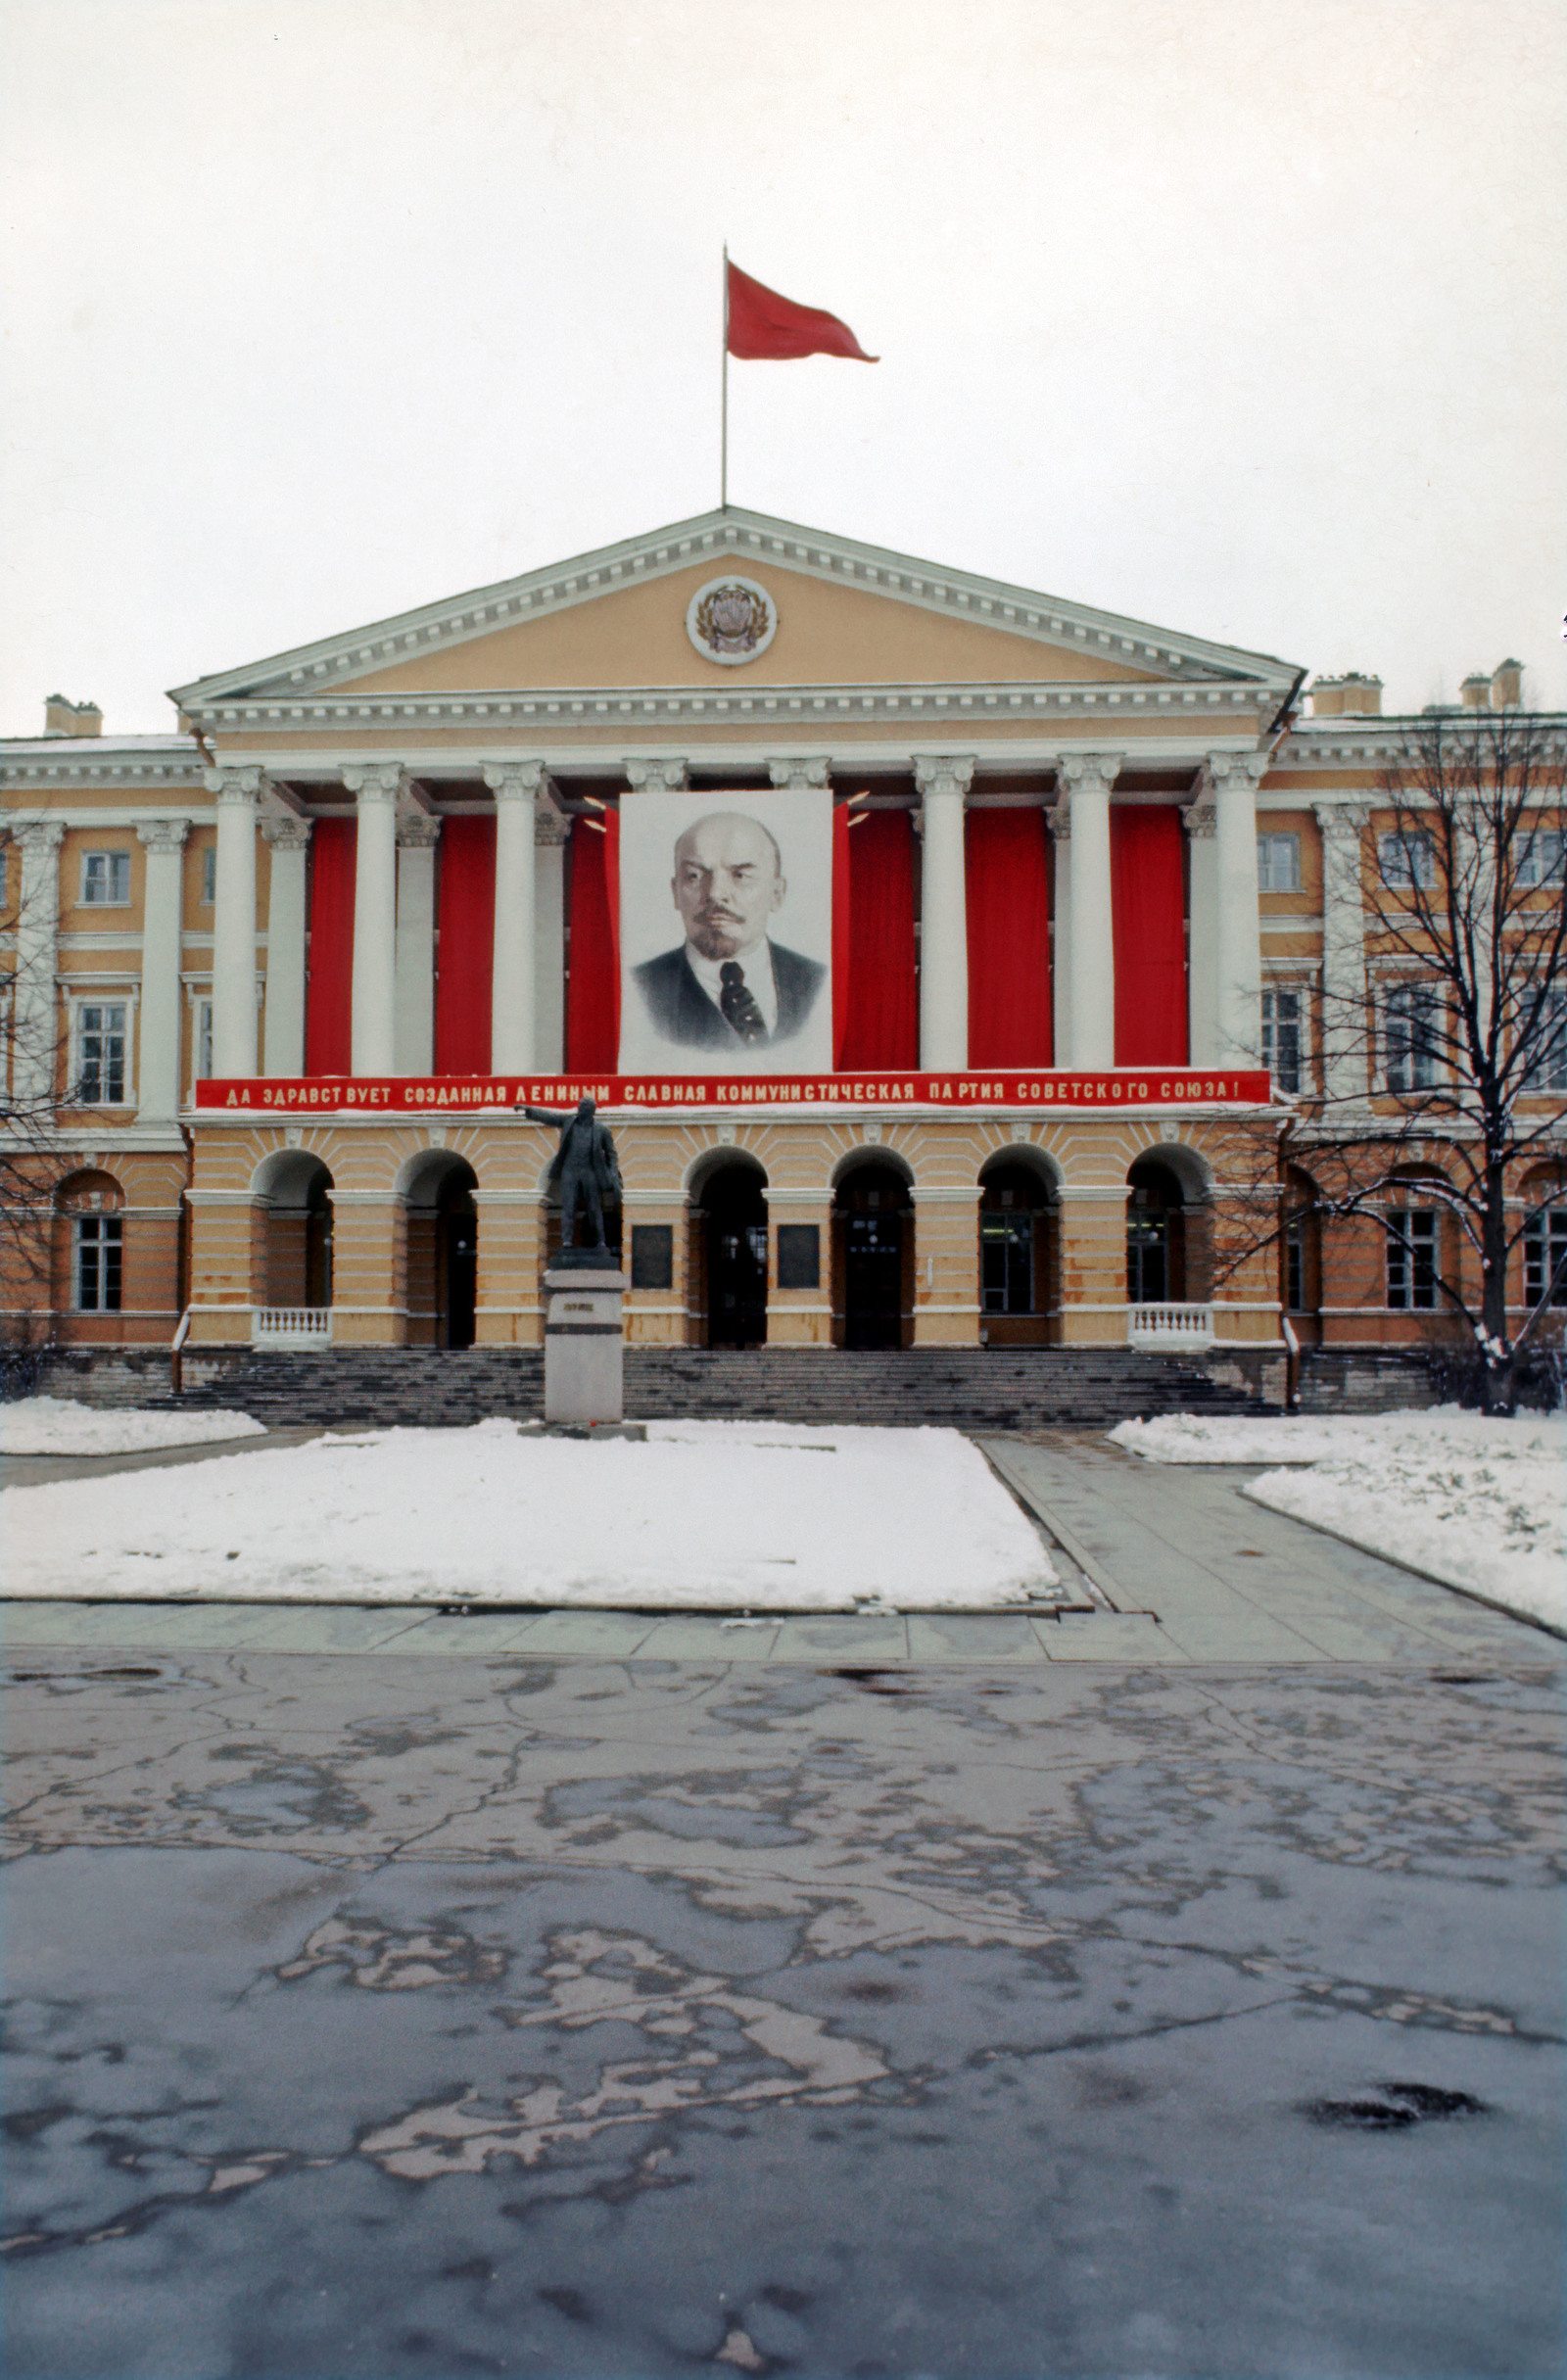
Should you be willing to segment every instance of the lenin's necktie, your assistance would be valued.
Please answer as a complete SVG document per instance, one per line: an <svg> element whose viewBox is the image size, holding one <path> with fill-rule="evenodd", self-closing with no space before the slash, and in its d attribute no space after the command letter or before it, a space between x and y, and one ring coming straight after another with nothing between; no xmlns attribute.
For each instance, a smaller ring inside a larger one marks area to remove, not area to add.
<svg viewBox="0 0 1567 2380"><path fill-rule="evenodd" d="M734 960L723 963L720 970L721 994L720 1005L723 1016L744 1044L766 1039L766 1023L758 1004L745 982L742 967Z"/></svg>

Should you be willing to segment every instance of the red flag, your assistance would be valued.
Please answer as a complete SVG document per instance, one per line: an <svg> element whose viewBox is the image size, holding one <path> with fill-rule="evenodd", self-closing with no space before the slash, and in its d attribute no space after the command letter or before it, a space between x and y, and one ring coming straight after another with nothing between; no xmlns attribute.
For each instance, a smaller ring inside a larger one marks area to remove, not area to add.
<svg viewBox="0 0 1567 2380"><path fill-rule="evenodd" d="M728 266L727 352L740 359L792 359L820 353L873 363L879 358L866 355L845 322L826 310L800 306L776 293L730 262Z"/></svg>

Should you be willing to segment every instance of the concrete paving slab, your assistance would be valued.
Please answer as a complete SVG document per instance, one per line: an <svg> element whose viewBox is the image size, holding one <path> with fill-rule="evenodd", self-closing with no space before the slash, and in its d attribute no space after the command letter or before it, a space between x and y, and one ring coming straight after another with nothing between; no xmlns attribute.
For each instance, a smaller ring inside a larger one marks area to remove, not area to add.
<svg viewBox="0 0 1567 2380"><path fill-rule="evenodd" d="M592 1610L558 1609L542 1613L529 1630L529 1650L566 1655L580 1654L594 1657L626 1658L635 1653L657 1626L657 1615Z"/></svg>
<svg viewBox="0 0 1567 2380"><path fill-rule="evenodd" d="M776 1662L798 1662L814 1665L824 1662L906 1661L909 1657L909 1642L906 1623L902 1617L791 1617L783 1623L771 1658Z"/></svg>
<svg viewBox="0 0 1567 2380"><path fill-rule="evenodd" d="M1146 1664L1188 1664L1191 1657L1152 1615L1118 1613L1065 1614L1058 1621L1035 1623L1036 1634L1051 1662L1084 1660Z"/></svg>
<svg viewBox="0 0 1567 2380"><path fill-rule="evenodd" d="M678 1617L658 1621L638 1651L641 1658L700 1661L748 1662L768 1660L774 1651L782 1623L728 1622L719 1617Z"/></svg>
<svg viewBox="0 0 1567 2380"><path fill-rule="evenodd" d="M1046 1658L1038 1628L1055 1625L1052 1621L1036 1624L1028 1614L909 1614L907 1628L910 1658L915 1661L999 1664L1039 1664Z"/></svg>

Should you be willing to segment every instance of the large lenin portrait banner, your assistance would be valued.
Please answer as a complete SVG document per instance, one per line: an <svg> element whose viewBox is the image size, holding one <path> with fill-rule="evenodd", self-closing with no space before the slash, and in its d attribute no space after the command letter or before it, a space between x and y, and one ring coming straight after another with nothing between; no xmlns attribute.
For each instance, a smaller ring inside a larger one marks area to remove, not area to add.
<svg viewBox="0 0 1567 2380"><path fill-rule="evenodd" d="M618 817L621 982L619 1068L621 1074L832 1071L832 795L826 787L783 791L647 792L623 799Z"/></svg>

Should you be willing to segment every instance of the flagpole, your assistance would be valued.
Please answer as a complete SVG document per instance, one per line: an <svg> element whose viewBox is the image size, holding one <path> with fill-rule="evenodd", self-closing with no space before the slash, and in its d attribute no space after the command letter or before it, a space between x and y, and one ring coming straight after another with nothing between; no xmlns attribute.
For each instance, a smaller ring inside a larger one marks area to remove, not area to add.
<svg viewBox="0 0 1567 2380"><path fill-rule="evenodd" d="M729 262L726 242L723 249L723 287L721 379L721 509L727 508L727 414L729 301Z"/></svg>

